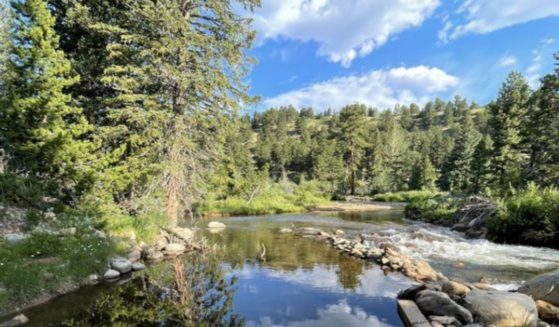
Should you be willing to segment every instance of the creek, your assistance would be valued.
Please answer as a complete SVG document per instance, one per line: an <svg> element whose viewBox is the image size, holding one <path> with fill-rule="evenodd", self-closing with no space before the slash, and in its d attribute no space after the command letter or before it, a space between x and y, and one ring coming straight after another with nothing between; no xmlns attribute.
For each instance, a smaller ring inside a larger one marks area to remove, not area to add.
<svg viewBox="0 0 559 327"><path fill-rule="evenodd" d="M131 324L140 323L138 312L156 315L172 310L164 306L159 298L172 299L165 285L173 284L178 274L212 276L212 281L201 294L217 294L219 299L201 312L208 325L220 325L233 322L253 326L402 326L396 307L396 293L410 285L411 281L396 273L385 274L377 265L343 255L323 242L288 233L280 233L281 228L315 227L327 231L342 229L348 239L361 234L369 234L392 243L405 253L418 259L427 260L434 268L447 276L475 282L482 278L498 289L513 289L532 276L559 268L559 251L549 249L495 244L485 240L467 240L460 234L441 227L405 220L401 208L371 212L293 214L222 218L227 228L219 233L204 232L209 241L222 246L217 263L211 272L205 271L211 265L203 264L204 269L189 269L199 261L191 256L184 257L180 264L185 266L177 270L177 263L165 262L153 265L126 283L101 285L85 288L24 312L34 326L60 325L63 320L68 325L102 324L120 317L128 317L126 321ZM144 293L154 289L158 290L155 300ZM167 320L162 319L161 325L174 325Z"/></svg>

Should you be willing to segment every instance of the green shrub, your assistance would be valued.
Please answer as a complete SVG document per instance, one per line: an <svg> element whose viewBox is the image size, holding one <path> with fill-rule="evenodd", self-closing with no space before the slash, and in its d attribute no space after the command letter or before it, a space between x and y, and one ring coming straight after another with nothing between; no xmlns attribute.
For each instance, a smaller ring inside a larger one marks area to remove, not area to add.
<svg viewBox="0 0 559 327"><path fill-rule="evenodd" d="M559 239L558 235L559 231L559 190L555 188L540 188L531 182L525 189L518 191L507 197L497 200L499 209L497 215L488 221L489 235L495 241L511 243L534 245L544 245L557 247Z"/></svg>
<svg viewBox="0 0 559 327"><path fill-rule="evenodd" d="M428 222L450 226L454 223L453 218L456 211L459 205L459 199L448 195L440 194L438 196L428 199L422 199L421 197L417 197L407 204L405 210L407 218L416 220L420 220Z"/></svg>

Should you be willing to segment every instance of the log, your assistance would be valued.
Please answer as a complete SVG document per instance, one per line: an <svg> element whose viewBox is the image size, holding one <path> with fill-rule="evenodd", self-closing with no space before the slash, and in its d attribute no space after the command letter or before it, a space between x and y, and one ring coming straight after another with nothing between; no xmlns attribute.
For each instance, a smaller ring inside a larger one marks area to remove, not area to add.
<svg viewBox="0 0 559 327"><path fill-rule="evenodd" d="M415 302L408 300L398 300L398 310L401 317L406 327L432 327L429 321L423 314L415 303Z"/></svg>

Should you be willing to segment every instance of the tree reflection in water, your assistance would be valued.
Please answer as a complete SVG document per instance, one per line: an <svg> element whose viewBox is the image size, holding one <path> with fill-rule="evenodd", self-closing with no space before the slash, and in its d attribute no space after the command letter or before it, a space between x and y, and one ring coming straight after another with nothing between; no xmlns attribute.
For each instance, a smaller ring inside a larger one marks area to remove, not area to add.
<svg viewBox="0 0 559 327"><path fill-rule="evenodd" d="M81 313L73 318L64 322L63 326L217 326L242 326L244 321L232 312L233 297L237 280L233 277L228 279L215 258L199 255L190 255L157 265L140 274L125 284L112 288Z"/></svg>

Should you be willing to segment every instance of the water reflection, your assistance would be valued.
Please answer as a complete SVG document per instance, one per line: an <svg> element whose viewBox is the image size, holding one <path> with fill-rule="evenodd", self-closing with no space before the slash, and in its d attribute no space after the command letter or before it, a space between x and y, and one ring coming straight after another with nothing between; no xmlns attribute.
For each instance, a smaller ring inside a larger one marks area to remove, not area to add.
<svg viewBox="0 0 559 327"><path fill-rule="evenodd" d="M72 317L57 325L68 326L240 326L244 324L242 319L232 312L235 278L226 278L224 272L215 260L209 258L193 256L189 256L156 266L120 286L113 287L107 290L86 308L83 308ZM41 318L40 325L46 325L45 320ZM31 319L35 324L39 321Z"/></svg>

